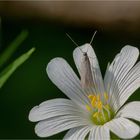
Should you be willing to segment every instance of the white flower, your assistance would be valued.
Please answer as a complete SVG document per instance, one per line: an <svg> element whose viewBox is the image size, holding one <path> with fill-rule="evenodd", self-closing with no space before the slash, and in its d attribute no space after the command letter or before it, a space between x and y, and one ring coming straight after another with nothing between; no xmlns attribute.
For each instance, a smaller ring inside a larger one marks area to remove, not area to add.
<svg viewBox="0 0 140 140"><path fill-rule="evenodd" d="M63 93L67 95L70 99L61 99L63 98L49 100L42 103L38 106L35 106L30 112L29 116L29 120L33 122L38 122L35 128L35 132L38 136L43 137L48 137L63 131L70 129L65 136L64 139L69 140L83 140L86 138L89 140L110 140L110 131L117 135L118 137L126 139L134 137L139 134L140 129L139 126L134 123L129 118L140 122L140 102L136 101L129 103L124 106L123 105L136 89L138 89L140 85L140 61L135 66L135 63L137 60L139 53L138 49L129 45L125 46L110 65L108 65L105 76L104 81L103 81L102 77L96 56L93 49L90 44L86 44L78 48L75 49L73 54L75 63L80 75L81 73L81 64L83 52L87 52L90 62L92 73L93 79L93 83L91 87L86 89L82 88L80 80L66 61L62 58L55 58L48 63L47 69L47 73L49 77L52 81Z"/></svg>

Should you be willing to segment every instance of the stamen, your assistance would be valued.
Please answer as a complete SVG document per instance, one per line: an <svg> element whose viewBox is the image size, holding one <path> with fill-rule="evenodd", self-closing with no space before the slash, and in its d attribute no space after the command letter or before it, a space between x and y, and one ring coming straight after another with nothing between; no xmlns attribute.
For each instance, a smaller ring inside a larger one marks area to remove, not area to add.
<svg viewBox="0 0 140 140"><path fill-rule="evenodd" d="M102 102L100 100L97 104L97 107L100 111L102 108Z"/></svg>
<svg viewBox="0 0 140 140"><path fill-rule="evenodd" d="M88 97L91 101L93 99L94 95L89 95Z"/></svg>
<svg viewBox="0 0 140 140"><path fill-rule="evenodd" d="M93 117L96 118L98 117L99 113L97 112L93 114Z"/></svg>
<svg viewBox="0 0 140 140"><path fill-rule="evenodd" d="M108 100L108 97L107 93L104 93L105 100Z"/></svg>
<svg viewBox="0 0 140 140"><path fill-rule="evenodd" d="M107 93L104 93L104 100L103 100L100 98L100 94L96 95L93 94L89 95L88 96L89 102L90 100L90 105L86 105L86 108L90 113L92 117L92 119L94 123L95 124L99 125L103 125L104 123L108 121L113 117L113 113L111 108L110 107L108 103L108 97ZM105 99L105 103L104 101Z"/></svg>
<svg viewBox="0 0 140 140"><path fill-rule="evenodd" d="M97 101L100 101L100 95L98 93L97 97Z"/></svg>
<svg viewBox="0 0 140 140"><path fill-rule="evenodd" d="M110 108L108 104L107 105L106 103L105 108L109 110Z"/></svg>
<svg viewBox="0 0 140 140"><path fill-rule="evenodd" d="M96 97L95 95L92 99L91 103L92 107L95 107L96 105Z"/></svg>
<svg viewBox="0 0 140 140"><path fill-rule="evenodd" d="M91 111L91 110L90 106L86 105L86 109L89 111Z"/></svg>
<svg viewBox="0 0 140 140"><path fill-rule="evenodd" d="M111 118L110 109L111 108L107 105L105 106L108 106L103 108L106 110L108 114L108 118Z"/></svg>
<svg viewBox="0 0 140 140"><path fill-rule="evenodd" d="M106 118L104 113L102 109L101 114L102 112L102 117L104 120L105 122L106 120Z"/></svg>
<svg viewBox="0 0 140 140"><path fill-rule="evenodd" d="M96 123L101 123L100 118L99 120L100 112L95 112L97 113L94 113L92 117L94 118L94 121L98 122Z"/></svg>

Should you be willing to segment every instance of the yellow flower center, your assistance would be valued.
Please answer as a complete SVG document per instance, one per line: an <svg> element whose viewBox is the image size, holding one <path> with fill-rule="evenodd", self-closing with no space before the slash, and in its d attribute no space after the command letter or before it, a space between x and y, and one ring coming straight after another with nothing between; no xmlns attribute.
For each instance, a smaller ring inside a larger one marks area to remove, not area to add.
<svg viewBox="0 0 140 140"><path fill-rule="evenodd" d="M108 97L107 93L104 93L103 98L102 96L102 100L100 95L95 95L91 94L93 95L90 94L88 97L90 102L90 105L86 105L86 109L90 112L91 116L91 120L92 120L94 124L98 125L102 125L107 122L111 120L113 118L114 114L111 108L108 103Z"/></svg>

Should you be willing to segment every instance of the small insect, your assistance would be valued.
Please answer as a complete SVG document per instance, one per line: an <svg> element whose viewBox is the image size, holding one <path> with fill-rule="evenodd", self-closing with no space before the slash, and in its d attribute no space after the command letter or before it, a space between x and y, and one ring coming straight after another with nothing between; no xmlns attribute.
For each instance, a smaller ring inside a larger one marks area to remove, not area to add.
<svg viewBox="0 0 140 140"><path fill-rule="evenodd" d="M83 51L80 47L85 46L83 45L79 47L76 42L67 34L67 35L72 41L80 50L82 53L80 68L80 75L81 85L83 89L86 89L92 86L93 86L93 78L91 69L90 58L89 60L90 55L89 57L88 55L88 47L86 52L83 52ZM93 40L97 31L95 31L90 42L91 43L85 44L88 45L90 47Z"/></svg>

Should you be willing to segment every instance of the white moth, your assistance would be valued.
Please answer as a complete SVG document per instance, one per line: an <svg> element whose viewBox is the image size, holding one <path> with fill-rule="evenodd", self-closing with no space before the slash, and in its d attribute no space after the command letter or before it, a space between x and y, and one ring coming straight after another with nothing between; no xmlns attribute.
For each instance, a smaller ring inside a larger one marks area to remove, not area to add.
<svg viewBox="0 0 140 140"><path fill-rule="evenodd" d="M85 89L92 86L93 84L93 79L92 74L90 61L88 55L86 51L85 53L83 53L80 67L81 73L80 74L81 80L81 84L84 89Z"/></svg>
<svg viewBox="0 0 140 140"><path fill-rule="evenodd" d="M88 48L86 52L82 52L84 51L77 45L77 43L75 43L73 39L67 34L67 35L72 41L76 46L78 46L78 47L82 53L80 68L80 79L81 77L80 81L81 79L81 84L82 88L86 89L92 86L93 86L93 78L92 74L90 61L89 58L91 56L88 56ZM91 40L90 43L87 44L90 46L91 46L91 44L94 38L97 31L95 31L94 35L93 35Z"/></svg>

